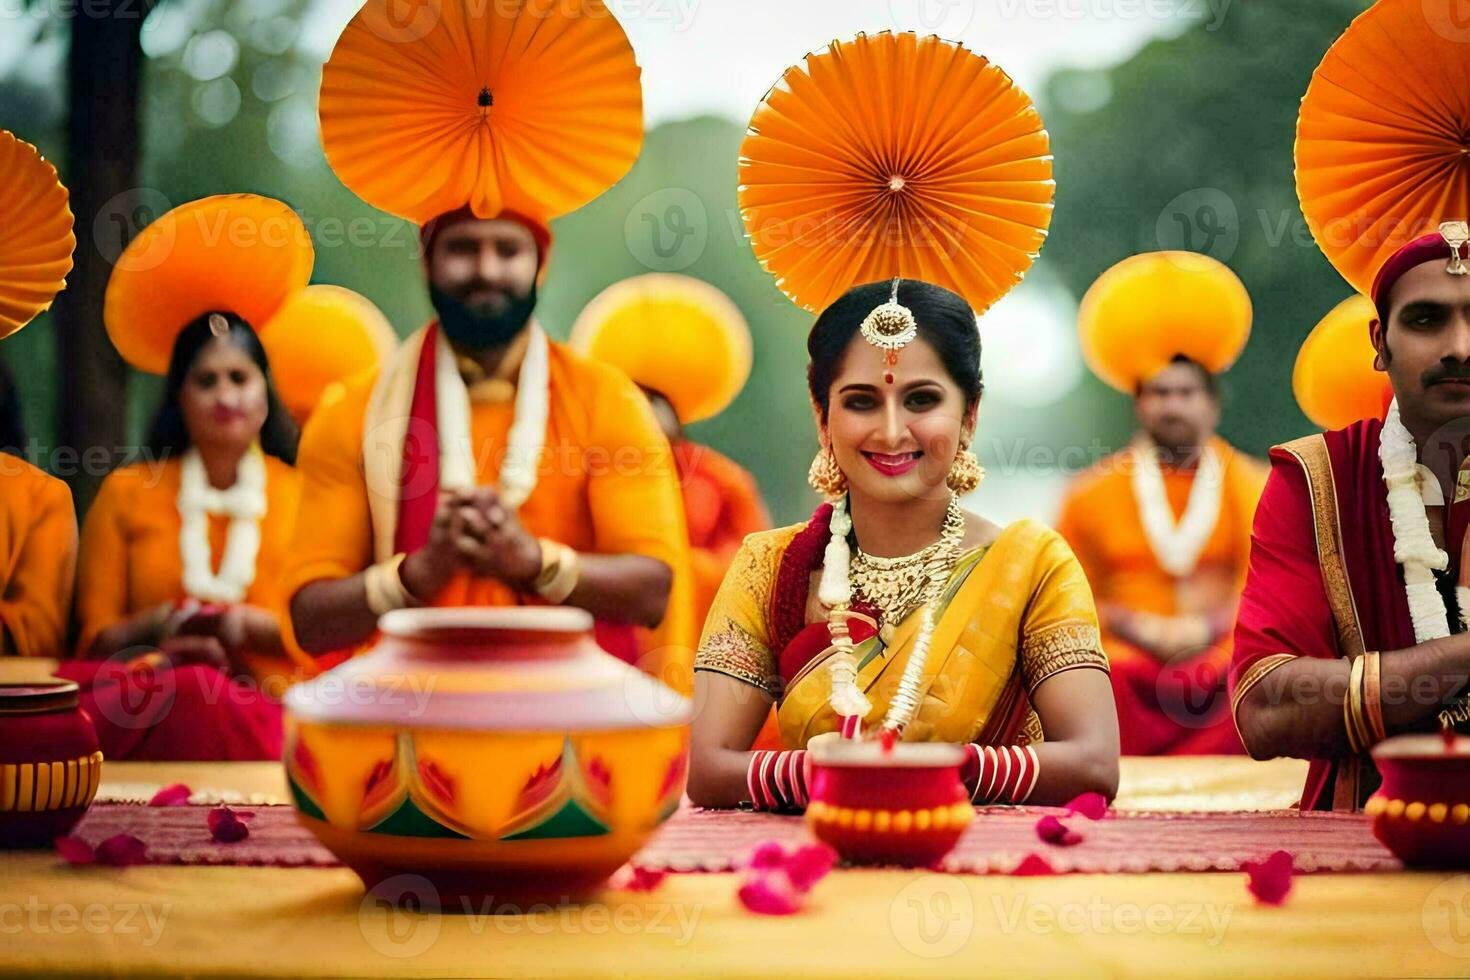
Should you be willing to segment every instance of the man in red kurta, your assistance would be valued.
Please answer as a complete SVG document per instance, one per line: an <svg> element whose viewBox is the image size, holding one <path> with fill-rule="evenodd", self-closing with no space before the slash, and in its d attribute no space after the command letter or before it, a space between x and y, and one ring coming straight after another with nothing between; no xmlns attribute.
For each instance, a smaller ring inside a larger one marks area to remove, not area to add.
<svg viewBox="0 0 1470 980"><path fill-rule="evenodd" d="M1425 236L1400 249L1379 270L1371 293L1378 316L1369 324L1378 369L1387 372L1397 399L1384 420L1370 419L1278 447L1255 520L1249 572L1239 611L1231 676L1232 712L1247 750L1255 757L1293 756L1312 760L1301 804L1303 808L1356 810L1379 783L1368 749L1385 736L1464 722L1468 712L1462 700L1470 673L1470 635L1463 632L1469 565L1463 554L1470 517L1470 466L1465 465L1470 433L1470 271L1464 262L1463 223L1451 223L1450 233Z"/></svg>

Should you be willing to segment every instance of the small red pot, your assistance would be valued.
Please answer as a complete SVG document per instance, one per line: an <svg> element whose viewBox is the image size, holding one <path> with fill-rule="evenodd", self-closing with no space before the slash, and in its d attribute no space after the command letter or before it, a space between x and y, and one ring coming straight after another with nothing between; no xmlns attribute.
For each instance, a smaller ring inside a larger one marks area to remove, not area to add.
<svg viewBox="0 0 1470 980"><path fill-rule="evenodd" d="M811 747L812 783L806 818L813 833L849 862L887 864L914 867L931 865L951 851L975 814L959 774L966 755L960 746L941 743L897 743L888 752L877 742L831 741Z"/></svg>
<svg viewBox="0 0 1470 980"><path fill-rule="evenodd" d="M1385 740L1373 750L1374 761L1383 779L1380 788L1366 803L1365 812L1371 817L1374 835L1401 860L1410 865L1442 867L1470 867L1470 737L1427 735L1403 735Z"/></svg>
<svg viewBox="0 0 1470 980"><path fill-rule="evenodd" d="M58 680L27 684L0 684L0 848L49 846L56 837L69 834L93 800L100 781L102 758L93 724L78 703L78 687L74 682Z"/></svg>

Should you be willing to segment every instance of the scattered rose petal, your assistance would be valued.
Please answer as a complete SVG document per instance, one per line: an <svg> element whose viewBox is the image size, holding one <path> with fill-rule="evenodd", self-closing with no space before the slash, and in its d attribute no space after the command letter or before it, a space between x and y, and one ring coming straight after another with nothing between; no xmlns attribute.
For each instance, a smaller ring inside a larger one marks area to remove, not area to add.
<svg viewBox="0 0 1470 980"><path fill-rule="evenodd" d="M813 886L831 871L836 861L836 852L825 844L813 844L797 848L786 860L785 869L793 887L800 893L809 892Z"/></svg>
<svg viewBox="0 0 1470 980"><path fill-rule="evenodd" d="M1065 826L1055 815L1047 815L1037 821L1035 828L1038 837L1046 843L1061 846L1072 846L1081 842L1084 837Z"/></svg>
<svg viewBox="0 0 1470 980"><path fill-rule="evenodd" d="M1090 820L1098 820L1103 818L1109 808L1104 795L1094 792L1087 792L1076 797L1065 806L1070 814L1079 814Z"/></svg>
<svg viewBox="0 0 1470 980"><path fill-rule="evenodd" d="M799 908L799 894L785 873L756 874L744 881L738 891L738 897L746 909L756 914L781 916L795 914Z"/></svg>
<svg viewBox="0 0 1470 980"><path fill-rule="evenodd" d="M1282 904L1292 888L1293 868L1293 856L1286 851L1278 850L1261 862L1242 862L1242 869L1247 873L1247 890L1262 904L1277 906Z"/></svg>
<svg viewBox="0 0 1470 980"><path fill-rule="evenodd" d="M752 851L747 863L747 867L755 869L768 869L784 867L786 860L786 854L781 844L775 841L769 841L758 845Z"/></svg>
<svg viewBox="0 0 1470 980"><path fill-rule="evenodd" d="M177 783L162 788L157 791L149 801L148 805L153 807L182 806L187 804L192 791L186 784Z"/></svg>
<svg viewBox="0 0 1470 980"><path fill-rule="evenodd" d="M54 844L58 854L69 863L74 865L95 863L97 859L94 849L80 838L74 836L56 837Z"/></svg>
<svg viewBox="0 0 1470 980"><path fill-rule="evenodd" d="M653 870L629 865L625 865L609 879L608 885L611 889L632 892L650 892L656 890L667 876L667 871Z"/></svg>
<svg viewBox="0 0 1470 980"><path fill-rule="evenodd" d="M146 863L146 846L142 840L132 835L118 834L103 841L95 848L96 863L110 866L123 867Z"/></svg>
<svg viewBox="0 0 1470 980"><path fill-rule="evenodd" d="M1057 874L1051 865L1042 856L1032 853L1026 856L1012 873L1017 876L1048 876Z"/></svg>
<svg viewBox="0 0 1470 980"><path fill-rule="evenodd" d="M209 811L207 821L211 836L216 842L227 843L237 842L247 837L250 832L240 814L225 805Z"/></svg>

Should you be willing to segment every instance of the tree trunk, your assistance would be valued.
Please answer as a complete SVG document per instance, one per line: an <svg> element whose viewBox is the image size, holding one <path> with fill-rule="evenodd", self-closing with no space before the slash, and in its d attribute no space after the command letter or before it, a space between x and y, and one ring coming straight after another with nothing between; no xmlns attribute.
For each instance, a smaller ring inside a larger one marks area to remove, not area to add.
<svg viewBox="0 0 1470 980"><path fill-rule="evenodd" d="M59 471L71 486L79 512L85 512L116 454L125 444L127 370L106 336L102 316L104 292L113 264L126 238L137 232L139 223L126 202L136 200L142 54L139 36L148 5L138 0L85 0L73 15L69 65L70 112L66 168L77 237L74 268L54 308L60 369L59 445L76 451ZM101 452L87 452L92 446L107 449L105 466Z"/></svg>

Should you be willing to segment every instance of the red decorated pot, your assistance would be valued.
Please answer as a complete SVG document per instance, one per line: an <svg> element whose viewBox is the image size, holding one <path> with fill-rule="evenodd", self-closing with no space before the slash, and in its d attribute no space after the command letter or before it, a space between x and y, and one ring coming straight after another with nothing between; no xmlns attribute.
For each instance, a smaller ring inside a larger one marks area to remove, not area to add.
<svg viewBox="0 0 1470 980"><path fill-rule="evenodd" d="M74 682L58 680L19 684L0 684L0 848L49 846L55 837L68 835L95 797L100 780L102 757L92 722L78 704L78 687Z"/></svg>
<svg viewBox="0 0 1470 980"><path fill-rule="evenodd" d="M687 773L689 702L659 682L602 651L592 639L592 619L584 611L566 608L398 610L383 617L374 649L287 691L285 765L299 820L372 888L404 880L428 881L420 904L448 910L473 910L577 899L587 896L633 855L680 803Z"/></svg>
<svg viewBox="0 0 1470 980"><path fill-rule="evenodd" d="M1383 780L1380 788L1366 803L1365 812L1371 817L1374 835L1405 864L1444 867L1470 867L1470 737L1423 734L1399 736L1385 740L1373 749L1373 758Z"/></svg>
<svg viewBox="0 0 1470 980"><path fill-rule="evenodd" d="M942 743L897 743L888 751L878 742L835 740L815 744L809 749L813 772L806 818L813 834L850 862L924 866L935 863L954 847L975 814L959 773L966 755L960 746Z"/></svg>

